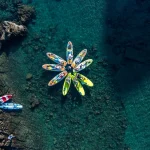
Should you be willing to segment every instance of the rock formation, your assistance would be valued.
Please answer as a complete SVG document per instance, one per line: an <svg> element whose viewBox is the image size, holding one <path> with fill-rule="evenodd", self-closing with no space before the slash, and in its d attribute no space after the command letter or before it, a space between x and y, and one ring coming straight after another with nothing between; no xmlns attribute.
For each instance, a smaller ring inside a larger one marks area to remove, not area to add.
<svg viewBox="0 0 150 150"><path fill-rule="evenodd" d="M26 24L27 23L35 16L35 12L34 8L28 5L26 5L20 4L22 5L18 5L18 9L17 13L19 21L21 24Z"/></svg>
<svg viewBox="0 0 150 150"><path fill-rule="evenodd" d="M9 21L4 21L1 25L0 30L1 28L0 35L1 33L0 38L1 41L4 40L10 39L12 36L20 36L21 35L22 36L26 34L27 30L27 28L25 26L21 25L17 25L16 23Z"/></svg>

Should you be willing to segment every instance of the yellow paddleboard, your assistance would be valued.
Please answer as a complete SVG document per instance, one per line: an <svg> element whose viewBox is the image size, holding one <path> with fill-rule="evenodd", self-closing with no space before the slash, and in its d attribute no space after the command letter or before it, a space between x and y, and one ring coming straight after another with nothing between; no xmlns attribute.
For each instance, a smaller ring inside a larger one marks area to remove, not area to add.
<svg viewBox="0 0 150 150"><path fill-rule="evenodd" d="M81 83L86 85L92 87L93 85L92 81L88 79L88 78L83 75L79 73L74 73L74 74L77 78L77 80L78 78Z"/></svg>
<svg viewBox="0 0 150 150"><path fill-rule="evenodd" d="M79 93L83 96L85 95L85 93L84 89L81 84L78 80L74 75L71 75L72 80L75 87Z"/></svg>
<svg viewBox="0 0 150 150"><path fill-rule="evenodd" d="M67 95L68 92L70 87L71 81L71 73L69 73L66 78L64 82L62 92L64 96Z"/></svg>

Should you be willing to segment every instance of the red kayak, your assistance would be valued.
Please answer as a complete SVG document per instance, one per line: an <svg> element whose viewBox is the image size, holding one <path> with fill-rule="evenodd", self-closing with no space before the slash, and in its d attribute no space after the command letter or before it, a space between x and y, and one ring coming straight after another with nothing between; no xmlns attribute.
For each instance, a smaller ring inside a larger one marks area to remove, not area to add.
<svg viewBox="0 0 150 150"><path fill-rule="evenodd" d="M0 98L0 103L4 103L11 99L12 99L12 95L5 95L1 97Z"/></svg>

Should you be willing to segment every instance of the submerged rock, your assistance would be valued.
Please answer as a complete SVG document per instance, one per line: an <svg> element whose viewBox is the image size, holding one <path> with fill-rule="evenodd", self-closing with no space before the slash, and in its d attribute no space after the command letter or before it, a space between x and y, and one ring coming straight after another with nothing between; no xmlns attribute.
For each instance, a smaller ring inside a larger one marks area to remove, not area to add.
<svg viewBox="0 0 150 150"><path fill-rule="evenodd" d="M31 108L33 109L39 105L40 103L38 99L35 99L31 104Z"/></svg>
<svg viewBox="0 0 150 150"><path fill-rule="evenodd" d="M24 3L20 0L10 1L10 2L4 0L0 1L0 9L5 10L5 11L10 13L11 15L8 17L2 15L2 19L0 18L1 21L5 19L4 18L7 20L8 18L12 18L16 21L15 22L9 21L11 20L0 22L0 50L3 43L3 41L9 40L11 37L11 39L17 36L22 36L26 35L27 31L27 27L22 24L26 24L29 23L30 20L35 17L35 11L33 7L28 5L22 4Z"/></svg>
<svg viewBox="0 0 150 150"><path fill-rule="evenodd" d="M30 73L29 72L26 76L26 80L28 80L32 79L33 75Z"/></svg>
<svg viewBox="0 0 150 150"><path fill-rule="evenodd" d="M8 71L9 70L8 67L8 60L5 52L3 52L0 56L0 73L4 73Z"/></svg>
<svg viewBox="0 0 150 150"><path fill-rule="evenodd" d="M30 108L33 109L37 107L38 105L39 107L40 102L34 94L33 94L30 99L29 101L31 105Z"/></svg>
<svg viewBox="0 0 150 150"><path fill-rule="evenodd" d="M16 23L9 21L5 21L2 23L1 30L1 35L0 40L6 40L12 37L13 36L20 36L21 35L22 36L26 34L27 30L27 28L25 26L21 25L17 25Z"/></svg>
<svg viewBox="0 0 150 150"><path fill-rule="evenodd" d="M17 15L18 13L18 18L20 23L25 24L31 20L35 15L35 11L33 7L28 5L19 5L18 8Z"/></svg>
<svg viewBox="0 0 150 150"><path fill-rule="evenodd" d="M2 133L0 136L0 140L3 140L5 137Z"/></svg>

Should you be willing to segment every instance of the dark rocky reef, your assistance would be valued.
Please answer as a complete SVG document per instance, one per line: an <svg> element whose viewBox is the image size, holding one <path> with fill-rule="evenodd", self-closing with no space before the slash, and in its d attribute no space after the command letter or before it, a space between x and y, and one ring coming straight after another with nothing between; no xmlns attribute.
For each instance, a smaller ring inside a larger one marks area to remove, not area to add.
<svg viewBox="0 0 150 150"><path fill-rule="evenodd" d="M7 62L8 64L8 59L6 54L4 51L0 56L0 73L6 73L9 69L8 70L8 65ZM2 95L6 93L6 91L5 91L3 86L3 88L0 87L0 91L1 91L1 90L5 92L2 92L3 93L0 92L0 96L1 95ZM1 80L0 82L2 82ZM3 85L3 84L2 83L2 85Z"/></svg>
<svg viewBox="0 0 150 150"><path fill-rule="evenodd" d="M4 11L8 13L6 18L5 16L1 18L0 19L0 50L3 42L7 40L11 40L16 37L21 36L25 36L27 32L27 27L26 27L29 22L35 17L35 11L33 7L28 5L22 4L24 3L20 0L15 0L12 2L8 1L0 0L0 11ZM7 20L9 21L6 21Z"/></svg>
<svg viewBox="0 0 150 150"><path fill-rule="evenodd" d="M18 36L24 36L26 34L27 30L27 28L25 26L16 24L16 23L9 21L5 21L1 24L0 25L0 31L1 29L0 34L0 40L7 40L13 37Z"/></svg>
<svg viewBox="0 0 150 150"><path fill-rule="evenodd" d="M31 21L34 16L35 18L35 11L33 7L25 4L21 1L23 0L15 0L11 1L5 0L0 0L0 11L1 15L0 17L0 21L9 20L17 22L20 24L26 24L30 21ZM5 10L5 14L3 13Z"/></svg>
<svg viewBox="0 0 150 150"><path fill-rule="evenodd" d="M32 20L33 14L33 7L29 6L23 4L21 0L10 0L12 1L4 0L0 0L0 14L1 12L0 18L0 51L1 49L0 60L0 96L11 93L14 97L14 102L19 96L17 95L17 91L14 87L14 89L10 86L10 82L11 80L8 74L11 72L11 67L9 59L7 55L5 50L6 50L5 46L9 45L9 41L13 41L17 37L22 37L26 35L27 33L27 24ZM15 149L28 149L23 146L25 146L26 138L26 134L25 134L29 129L27 128L27 124L24 120L20 118L20 112L8 112L2 111L0 108L0 150ZM9 140L8 136L12 134L15 136L12 140ZM1 47L2 43L3 44L4 50Z"/></svg>
<svg viewBox="0 0 150 150"><path fill-rule="evenodd" d="M0 24L0 50L3 42L14 38L15 37L21 36L25 36L27 32L27 28L23 25L19 25L13 22L9 21L5 21L1 23Z"/></svg>
<svg viewBox="0 0 150 150"><path fill-rule="evenodd" d="M35 11L33 7L28 5L26 5L20 4L22 5L18 5L17 16L18 14L18 21L22 24L26 24L35 17Z"/></svg>
<svg viewBox="0 0 150 150"><path fill-rule="evenodd" d="M20 139L23 137L20 137L18 133L18 129L20 122L19 114L14 112L10 112L8 113L0 109L0 150L5 150L14 148L15 149L22 147L23 143L24 142ZM7 72L10 71L9 65L9 61L7 56L6 53L3 52L0 56L0 96L9 93L13 93L11 94L15 95L15 91L9 86L9 83L7 77ZM11 140L7 137L12 134L16 137Z"/></svg>

